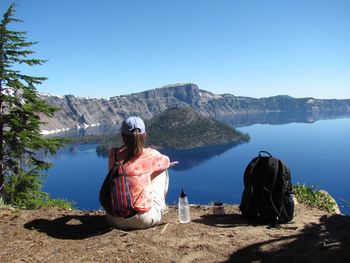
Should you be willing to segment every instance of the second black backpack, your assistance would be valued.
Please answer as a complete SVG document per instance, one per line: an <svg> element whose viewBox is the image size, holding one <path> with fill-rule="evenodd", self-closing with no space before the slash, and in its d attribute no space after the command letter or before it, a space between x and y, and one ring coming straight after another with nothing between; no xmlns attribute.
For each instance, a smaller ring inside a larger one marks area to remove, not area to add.
<svg viewBox="0 0 350 263"><path fill-rule="evenodd" d="M290 170L284 162L274 157L269 153L265 151L260 151L258 156L253 159L248 165L244 173L244 188L241 200L240 209L244 217L251 219L257 219L263 223L272 224L285 223L293 219L294 209L294 203L292 195L292 187Z"/></svg>

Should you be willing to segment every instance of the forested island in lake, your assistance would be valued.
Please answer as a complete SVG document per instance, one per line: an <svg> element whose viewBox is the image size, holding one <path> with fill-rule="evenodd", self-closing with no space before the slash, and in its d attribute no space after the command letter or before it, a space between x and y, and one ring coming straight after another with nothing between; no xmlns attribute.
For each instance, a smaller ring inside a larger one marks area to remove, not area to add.
<svg viewBox="0 0 350 263"><path fill-rule="evenodd" d="M191 149L209 145L221 145L231 143L238 144L248 142L251 137L247 134L243 133L228 125L203 115L191 107L185 107L179 108L170 108L149 120L145 120L147 136L147 146L158 148L187 149ZM68 142L96 142L100 144L97 148L97 153L101 155L106 155L107 149L113 146L117 146L122 144L121 136L118 134L78 137L68 139Z"/></svg>
<svg viewBox="0 0 350 263"><path fill-rule="evenodd" d="M191 107L184 107L180 108L170 108L146 122L148 135L149 133L148 144L163 148L186 149L196 148L207 145L216 145L220 144L248 142L250 138L248 134L244 134L228 125L224 123L203 115Z"/></svg>

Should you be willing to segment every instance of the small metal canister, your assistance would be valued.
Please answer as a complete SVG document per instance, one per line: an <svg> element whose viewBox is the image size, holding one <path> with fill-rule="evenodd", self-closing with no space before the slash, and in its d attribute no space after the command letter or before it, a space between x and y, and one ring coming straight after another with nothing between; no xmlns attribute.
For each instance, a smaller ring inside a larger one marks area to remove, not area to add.
<svg viewBox="0 0 350 263"><path fill-rule="evenodd" d="M224 208L223 203L219 202L214 202L213 205L213 214L216 215L224 215L225 213L225 212Z"/></svg>

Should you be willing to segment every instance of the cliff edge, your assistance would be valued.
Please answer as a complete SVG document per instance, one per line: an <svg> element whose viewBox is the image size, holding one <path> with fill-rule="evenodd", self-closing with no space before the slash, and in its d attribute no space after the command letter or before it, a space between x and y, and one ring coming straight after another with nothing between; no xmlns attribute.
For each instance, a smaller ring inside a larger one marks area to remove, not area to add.
<svg viewBox="0 0 350 263"><path fill-rule="evenodd" d="M182 225L178 221L178 212L176 207L169 207L169 212L165 214L162 224L150 229L127 232L106 227L104 213L100 211L71 211L59 209L19 210L0 210L0 241L2 245L0 252L0 262L334 262L350 262L350 216L336 215L299 204L296 207L294 220L277 228L271 228L267 226L253 225L242 218L237 205L225 205L225 215L213 215L211 206L191 206L191 223Z"/></svg>

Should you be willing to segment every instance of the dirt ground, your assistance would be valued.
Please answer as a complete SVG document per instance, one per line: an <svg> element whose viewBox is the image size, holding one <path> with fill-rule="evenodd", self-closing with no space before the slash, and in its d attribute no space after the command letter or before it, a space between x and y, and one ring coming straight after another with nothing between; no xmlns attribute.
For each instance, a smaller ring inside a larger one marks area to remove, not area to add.
<svg viewBox="0 0 350 263"><path fill-rule="evenodd" d="M225 205L225 215L213 215L211 207L207 206L191 206L191 223L181 225L178 221L178 212L176 207L170 207L168 213L164 215L163 223L150 229L125 232L120 230L106 227L104 213L100 211L71 211L59 209L17 210L0 209L0 262L333 262L350 262L350 216L332 215L322 211L300 205L296 205L295 218L291 223L276 228L260 225L256 225L246 221L242 218L237 205Z"/></svg>

